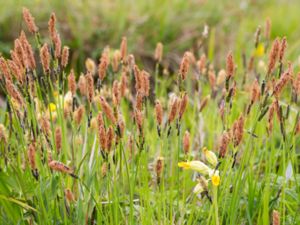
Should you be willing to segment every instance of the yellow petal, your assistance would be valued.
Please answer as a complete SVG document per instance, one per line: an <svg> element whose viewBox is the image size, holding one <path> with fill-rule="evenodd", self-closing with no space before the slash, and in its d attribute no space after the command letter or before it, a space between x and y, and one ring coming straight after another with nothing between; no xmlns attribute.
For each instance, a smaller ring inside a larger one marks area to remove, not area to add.
<svg viewBox="0 0 300 225"><path fill-rule="evenodd" d="M264 45L261 43L260 42L254 52L254 55L258 57L263 56L265 51L264 49Z"/></svg>
<svg viewBox="0 0 300 225"><path fill-rule="evenodd" d="M189 169L190 167L190 163L188 162L180 162L179 161L178 166L185 169Z"/></svg>
<svg viewBox="0 0 300 225"><path fill-rule="evenodd" d="M49 106L49 110L52 112L56 111L56 105L54 103L50 103Z"/></svg>
<svg viewBox="0 0 300 225"><path fill-rule="evenodd" d="M211 178L212 184L215 186L219 186L220 182L220 178L219 175L213 175Z"/></svg>

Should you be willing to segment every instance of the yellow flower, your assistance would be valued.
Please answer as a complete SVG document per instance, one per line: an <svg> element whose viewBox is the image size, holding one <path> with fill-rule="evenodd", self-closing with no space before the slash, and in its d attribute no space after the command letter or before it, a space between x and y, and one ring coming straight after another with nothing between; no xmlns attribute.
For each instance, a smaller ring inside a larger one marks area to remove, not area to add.
<svg viewBox="0 0 300 225"><path fill-rule="evenodd" d="M50 103L48 107L50 108L48 109L52 112L55 112L56 110L56 105L54 103Z"/></svg>
<svg viewBox="0 0 300 225"><path fill-rule="evenodd" d="M262 43L259 43L257 47L254 52L254 54L256 57L260 57L263 56L265 51L264 46Z"/></svg>
<svg viewBox="0 0 300 225"><path fill-rule="evenodd" d="M212 174L211 180L213 185L215 186L219 186L220 182L220 176L218 174L214 174L213 176Z"/></svg>
<svg viewBox="0 0 300 225"><path fill-rule="evenodd" d="M213 166L216 167L216 166L218 162L217 158L214 152L210 151L205 147L201 150L203 150L206 160Z"/></svg>
<svg viewBox="0 0 300 225"><path fill-rule="evenodd" d="M212 173L212 169L207 166L207 165L200 161L191 161L189 162L180 162L179 161L178 166L185 169L189 169L194 170L202 174L207 175L211 174Z"/></svg>

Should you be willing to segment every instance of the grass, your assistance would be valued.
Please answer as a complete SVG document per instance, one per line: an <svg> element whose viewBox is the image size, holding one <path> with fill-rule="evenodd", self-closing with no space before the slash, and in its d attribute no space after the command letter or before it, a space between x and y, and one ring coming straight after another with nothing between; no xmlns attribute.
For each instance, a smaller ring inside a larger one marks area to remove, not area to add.
<svg viewBox="0 0 300 225"><path fill-rule="evenodd" d="M134 68L129 55L131 48L126 53L124 41L120 50L121 60L112 53L102 52L101 62L117 60L118 70L114 71L110 63L105 69L106 75L102 80L95 71L96 63L90 60L81 76L85 81L92 80L84 89L84 94L80 90L80 84L73 96L69 83L71 68L63 66L64 55L56 57L52 53L56 49L55 42L39 36L47 31L32 34L31 45L40 53L42 43L48 43L47 56L36 57L37 67L31 69L25 61L18 65L26 78L22 84L14 72L4 73L7 59L1 58L1 87L6 97L5 108L0 110L0 141L0 215L5 224L196 224L275 224L278 216L282 224L298 224L300 220L298 213L300 207L299 168L299 106L295 97L300 88L297 84L297 63L289 72L288 61L294 62L288 48L284 57L282 73L277 58L274 71L268 75L269 55L273 41L261 35L259 41L263 46L270 45L265 51L258 51L250 41L245 49L247 65L251 56L255 59L252 69L244 68L240 50L233 51L233 64L225 54L219 57L217 33L212 29L208 39L202 38L204 45L196 51L184 53L182 64L173 72L164 70L164 64L156 60L150 74L142 70L143 66L138 60L140 71ZM155 100L159 100L163 110L163 124L159 126L161 136L158 132L158 122L156 118ZM188 94L188 104L180 120L178 114L184 92ZM200 70L192 55L198 59L201 54L207 54L209 59ZM287 76L288 81L278 95L273 95L282 79ZM185 131L190 133L190 148L186 150L183 145ZM217 166L203 150L206 146L217 159ZM124 94L120 94L123 75L128 81ZM199 166L191 167L190 161L201 161L206 165ZM45 60L50 59L50 71L45 66ZM222 142L227 131L229 143ZM77 83L81 72L75 69ZM192 192L197 184L200 189L198 193ZM231 63L233 67L233 75L229 76ZM143 95L141 103L136 92ZM222 67L227 71L222 79ZM84 107L84 112L80 113L79 106ZM128 36L128 43L135 39ZM254 89L259 93L253 98ZM188 73L182 70L188 65ZM22 100L18 102L18 92ZM273 106L274 116L270 113ZM123 132L122 117L125 125ZM255 89L255 78L258 83ZM9 86L10 80L14 88ZM157 166L158 160L162 166ZM215 180L220 178L220 184Z"/></svg>

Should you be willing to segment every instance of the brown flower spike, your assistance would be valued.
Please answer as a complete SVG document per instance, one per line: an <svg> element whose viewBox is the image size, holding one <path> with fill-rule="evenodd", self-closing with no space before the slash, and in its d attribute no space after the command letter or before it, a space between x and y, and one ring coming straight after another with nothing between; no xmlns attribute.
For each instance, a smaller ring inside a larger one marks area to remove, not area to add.
<svg viewBox="0 0 300 225"><path fill-rule="evenodd" d="M190 64L189 66L189 59L188 52L186 52L183 57L180 65L179 74L181 79L184 80L186 79Z"/></svg>
<svg viewBox="0 0 300 225"><path fill-rule="evenodd" d="M101 107L107 118L114 124L116 124L116 119L115 117L112 109L105 99L105 98L101 96L100 99L100 101Z"/></svg>
<svg viewBox="0 0 300 225"><path fill-rule="evenodd" d="M157 124L160 126L162 125L163 115L163 111L162 106L159 100L156 100L155 105L155 111Z"/></svg>
<svg viewBox="0 0 300 225"><path fill-rule="evenodd" d="M31 33L34 33L38 31L38 29L35 23L34 18L31 14L29 10L28 9L24 7L23 10L23 17L28 29Z"/></svg>
<svg viewBox="0 0 300 225"><path fill-rule="evenodd" d="M232 52L229 52L226 59L226 78L229 79L234 75L234 65L235 67L234 63L233 56Z"/></svg>
<svg viewBox="0 0 300 225"><path fill-rule="evenodd" d="M280 39L276 38L273 43L269 56L268 70L267 74L270 75L273 71L275 67L279 52L280 44L279 40Z"/></svg>
<svg viewBox="0 0 300 225"><path fill-rule="evenodd" d="M40 55L41 61L43 67L44 73L49 73L50 69L50 55L47 43L46 43L41 47L40 51Z"/></svg>
<svg viewBox="0 0 300 225"><path fill-rule="evenodd" d="M187 131L186 130L183 138L183 149L185 154L187 155L189 151L190 147L190 133Z"/></svg>

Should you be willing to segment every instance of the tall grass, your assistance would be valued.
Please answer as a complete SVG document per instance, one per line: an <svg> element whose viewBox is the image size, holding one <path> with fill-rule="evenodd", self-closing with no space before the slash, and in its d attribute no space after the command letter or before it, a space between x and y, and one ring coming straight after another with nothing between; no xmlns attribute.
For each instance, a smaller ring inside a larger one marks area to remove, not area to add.
<svg viewBox="0 0 300 225"><path fill-rule="evenodd" d="M298 99L300 91L300 75L294 72L293 66L286 58L286 38L270 39L270 25L257 30L255 43L249 43L253 48L251 55L243 55L241 59L232 52L225 56L223 68L214 68L212 50L207 58L203 48L196 52L186 52L177 71L173 75L164 67L163 46L159 43L153 57L157 66L148 72L135 62L134 57L127 48L127 38L122 38L120 49L113 52L108 48L104 48L99 62L89 58L82 73L68 68L69 48L63 45L58 32L55 13L51 15L48 25L50 41L46 44L29 11L24 9L23 14L29 33L35 37L36 43L29 43L24 31L15 41L10 60L0 57L1 87L6 96L6 107L1 114L0 138L1 142L0 177L0 207L1 221L6 224L209 224L280 224L299 224L299 138L300 129ZM214 42L211 38L209 46L214 47Z"/></svg>

